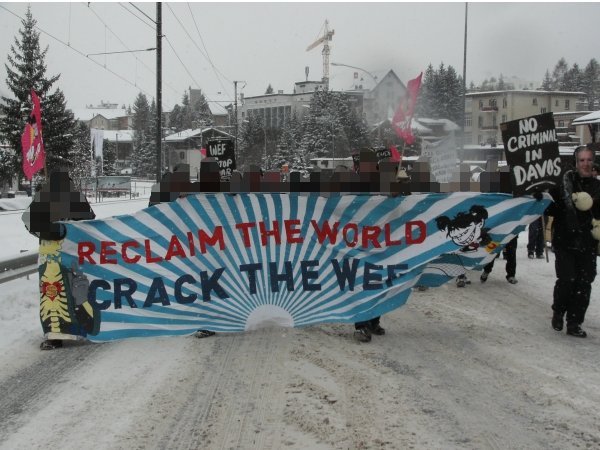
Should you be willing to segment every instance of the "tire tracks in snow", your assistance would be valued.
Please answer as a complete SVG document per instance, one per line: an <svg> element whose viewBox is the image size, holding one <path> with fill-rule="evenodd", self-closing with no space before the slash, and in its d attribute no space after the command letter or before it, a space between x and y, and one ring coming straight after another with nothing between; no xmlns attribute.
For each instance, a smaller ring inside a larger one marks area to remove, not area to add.
<svg viewBox="0 0 600 450"><path fill-rule="evenodd" d="M239 448L279 448L277 428L283 406L283 364L288 355L288 349L291 337L288 330L267 329L241 334L217 334L209 356L197 352L186 364L187 379L194 381L188 384L186 390L177 394L177 398L172 400L169 409L174 409L168 420L155 430L154 437L148 436L148 444L155 448L182 448L193 449L202 447L214 449ZM173 392L161 392L156 400L160 402ZM190 347L202 345L200 340L190 340ZM194 355L191 348L190 355Z"/></svg>
<svg viewBox="0 0 600 450"><path fill-rule="evenodd" d="M0 430L0 442L25 422L32 411L37 410L38 405L51 402L53 394L62 390L62 384L66 382L72 374L77 372L78 368L88 364L89 360L97 357L105 348L100 344L77 342L67 342L63 348L50 351L40 351L39 357L31 365L22 368L12 375L0 381Z"/></svg>

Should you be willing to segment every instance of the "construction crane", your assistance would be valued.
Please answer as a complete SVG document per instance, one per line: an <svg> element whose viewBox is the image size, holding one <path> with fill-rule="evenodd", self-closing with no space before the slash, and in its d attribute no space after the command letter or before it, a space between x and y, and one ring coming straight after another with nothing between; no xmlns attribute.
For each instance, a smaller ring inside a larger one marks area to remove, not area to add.
<svg viewBox="0 0 600 450"><path fill-rule="evenodd" d="M321 44L323 44L323 48L322 52L323 58L323 78L322 80L328 89L329 75L329 58L330 52L329 41L331 41L334 34L334 30L329 31L328 25L328 21L325 19L324 28L324 34L313 43L307 47L306 51L309 51Z"/></svg>

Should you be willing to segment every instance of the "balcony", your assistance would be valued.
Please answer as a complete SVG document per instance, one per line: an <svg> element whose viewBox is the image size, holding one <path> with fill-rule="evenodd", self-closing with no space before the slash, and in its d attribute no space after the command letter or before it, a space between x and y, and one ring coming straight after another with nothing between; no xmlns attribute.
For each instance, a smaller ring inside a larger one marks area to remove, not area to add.
<svg viewBox="0 0 600 450"><path fill-rule="evenodd" d="M498 128L498 126L496 125L484 125L479 128L481 130L497 130Z"/></svg>
<svg viewBox="0 0 600 450"><path fill-rule="evenodd" d="M480 106L480 111L485 112L496 112L498 111L498 107L496 106Z"/></svg>

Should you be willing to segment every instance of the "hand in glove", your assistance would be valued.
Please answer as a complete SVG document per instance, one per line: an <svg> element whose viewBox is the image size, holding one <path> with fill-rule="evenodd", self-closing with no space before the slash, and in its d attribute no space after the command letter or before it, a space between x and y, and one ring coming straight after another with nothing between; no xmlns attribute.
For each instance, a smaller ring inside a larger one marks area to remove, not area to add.
<svg viewBox="0 0 600 450"><path fill-rule="evenodd" d="M592 219L592 228L591 233L595 240L600 241L600 220L594 219Z"/></svg>
<svg viewBox="0 0 600 450"><path fill-rule="evenodd" d="M546 242L551 242L552 240L552 226L554 218L555 217L549 216L544 231L544 238Z"/></svg>
<svg viewBox="0 0 600 450"><path fill-rule="evenodd" d="M591 208L593 204L593 200L591 196L586 192L576 192L571 195L574 204L577 209L581 211L587 211Z"/></svg>

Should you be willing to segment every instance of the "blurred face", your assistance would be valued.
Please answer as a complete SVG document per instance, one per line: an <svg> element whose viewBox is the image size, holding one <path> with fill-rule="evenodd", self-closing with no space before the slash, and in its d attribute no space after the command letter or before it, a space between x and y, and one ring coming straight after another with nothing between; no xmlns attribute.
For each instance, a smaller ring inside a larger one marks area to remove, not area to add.
<svg viewBox="0 0 600 450"><path fill-rule="evenodd" d="M577 153L576 160L576 166L578 172L581 177L592 177L592 170L594 161L594 157L592 151L585 149Z"/></svg>

